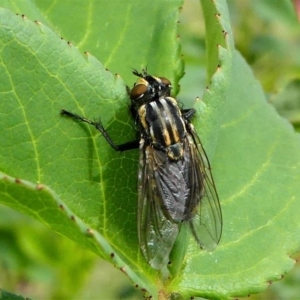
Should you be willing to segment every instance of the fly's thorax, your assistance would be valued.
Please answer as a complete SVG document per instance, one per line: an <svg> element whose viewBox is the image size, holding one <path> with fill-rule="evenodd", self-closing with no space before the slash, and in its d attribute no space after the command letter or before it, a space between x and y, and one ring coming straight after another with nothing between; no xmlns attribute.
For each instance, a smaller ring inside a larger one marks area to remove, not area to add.
<svg viewBox="0 0 300 300"><path fill-rule="evenodd" d="M147 118L147 114L146 110L147 108L147 104L143 104L143 105L139 107L138 112L139 119L142 126L145 131L149 134L148 131L149 127L148 129Z"/></svg>
<svg viewBox="0 0 300 300"><path fill-rule="evenodd" d="M138 110L139 119L144 131L148 136L151 145L160 150L166 151L170 159L176 160L183 156L183 147L182 142L186 135L186 131L185 122L175 99L171 97L162 97L158 99L142 105Z"/></svg>

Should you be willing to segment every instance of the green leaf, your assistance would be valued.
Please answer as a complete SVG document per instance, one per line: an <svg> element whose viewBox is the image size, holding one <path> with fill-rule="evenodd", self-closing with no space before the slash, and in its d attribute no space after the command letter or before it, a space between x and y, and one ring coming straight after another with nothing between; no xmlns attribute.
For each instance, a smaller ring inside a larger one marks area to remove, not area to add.
<svg viewBox="0 0 300 300"><path fill-rule="evenodd" d="M0 205L0 228L1 262L0 267L1 281L1 285L7 289L23 293L24 289L20 290L19 287L21 281L26 287L27 292L33 299L43 298L40 291L50 299L64 299L76 296L86 282L84 279L90 274L97 256L70 240L62 237L34 220L7 207ZM72 277L68 276L72 271ZM54 282L60 282L59 286Z"/></svg>
<svg viewBox="0 0 300 300"><path fill-rule="evenodd" d="M288 83L281 92L270 99L270 101L274 106L281 116L286 118L287 119L293 124L300 124L300 101L299 103L300 95L300 79L296 79Z"/></svg>
<svg viewBox="0 0 300 300"><path fill-rule="evenodd" d="M171 278L165 282L160 273L150 268L139 251L136 224L136 210L137 150L119 154L114 152L94 129L59 116L60 109L65 108L90 118L101 119L118 144L134 138L133 122L127 112L128 101L124 82L121 78L112 76L93 55L83 56L75 47L60 38L49 28L3 9L0 10L0 69L0 119L0 169L2 173L0 181L0 202L32 216L110 261L128 275L139 288L144 288L155 298L171 294L184 297L197 296L222 299L246 295L263 290L271 280L279 279L283 273L291 269L294 261L288 257L299 248L299 181L300 141L290 125L280 117L266 101L263 92L246 63L235 50L226 2L203 0L204 18L207 26L208 60L208 86L202 100L196 102L198 114L194 123L209 156L223 211L224 227L221 243L213 253L200 252L195 242L191 239L182 264L177 264ZM69 11L79 23L87 26L81 31L70 23L61 25L60 4L47 5L46 1L38 2L39 8L53 29L58 25L60 34L99 57L104 64L127 79L131 87L130 66L139 69L149 64L149 72L167 77L176 83L183 72L179 52L179 45L176 39L176 22L180 1L155 1L138 3L134 0L112 4L91 2L94 8L76 5L62 9ZM91 17L79 18L80 14Z"/></svg>
<svg viewBox="0 0 300 300"><path fill-rule="evenodd" d="M25 298L24 297L20 296L14 294L4 290L0 290L0 299L3 300L25 300ZM26 299L30 300L31 299L27 298Z"/></svg>
<svg viewBox="0 0 300 300"><path fill-rule="evenodd" d="M153 282L155 271L151 269L139 252L136 224L136 210L137 151L121 154L115 153L99 135L95 130L61 117L59 113L62 108L67 108L75 112L94 118L100 118L117 142L127 141L136 137L128 112L128 97L124 83L119 76L115 77L105 70L101 63L88 53L85 57L73 46L60 38L47 27L38 22L32 22L25 16L17 16L6 10L1 8L1 96L1 151L1 202L37 218L55 230L81 244L115 264L131 277L135 285L157 294L157 288ZM175 36L178 11L178 2L174 1L165 12L163 19L158 18L157 23L149 24L145 37L144 48L149 49L152 42L149 38L160 24L162 31L156 34L155 42L159 42L168 53L160 55L162 60L168 58L169 64L165 66L154 62L148 69L154 71L164 67L164 76L178 79L178 69L174 68L181 65L177 55L179 46ZM139 56L138 50L133 53L121 49L123 57L117 58L124 63L126 55L132 57L135 67L145 66L145 61L154 55ZM157 18L157 12L166 7L158 1L150 4L149 17ZM136 13L128 19L135 18L135 23L143 23L144 17ZM172 28L168 25L171 20L175 24ZM129 34L138 32L138 27ZM144 273L143 269L148 269L149 274Z"/></svg>
<svg viewBox="0 0 300 300"><path fill-rule="evenodd" d="M291 269L295 262L289 256L300 248L299 216L300 206L299 200L300 190L299 182L300 152L300 139L288 122L282 119L266 101L262 90L243 58L232 48L231 32L228 26L228 16L223 1L202 1L205 14L215 15L212 5L218 11L216 27L220 24L226 37L227 50L221 48L218 54L220 67L212 78L212 82L198 106L204 111L208 111L203 122L208 122L210 116L218 121L212 122L216 131L216 124L222 123L218 131L215 153L212 141L208 145L209 152L214 154L212 167L216 184L218 188L224 219L223 237L220 244L213 253L197 252L196 244L191 242L183 263L184 267L176 278L170 283L169 290L176 290L186 298L190 295L212 298L224 299L246 295L260 291L267 287L271 281L280 279L283 274ZM211 27L212 21L207 24L207 37L214 39L216 28ZM219 34L220 41L214 44L223 44Z"/></svg>
<svg viewBox="0 0 300 300"><path fill-rule="evenodd" d="M64 38L71 41L82 51L89 51L114 73L118 73L133 82L135 78L129 71L133 68L138 70L147 66L150 72L159 74L171 79L177 90L178 79L182 76L183 66L179 51L180 49L177 36L177 25L179 8L183 1L182 0L142 2L136 0L126 1L89 1L89 3L77 1L74 6L74 1L67 1L54 3L50 0L37 1L38 8L47 15L47 20L52 24L52 28L59 28L59 34ZM66 11L73 18L62 18L62 13Z"/></svg>

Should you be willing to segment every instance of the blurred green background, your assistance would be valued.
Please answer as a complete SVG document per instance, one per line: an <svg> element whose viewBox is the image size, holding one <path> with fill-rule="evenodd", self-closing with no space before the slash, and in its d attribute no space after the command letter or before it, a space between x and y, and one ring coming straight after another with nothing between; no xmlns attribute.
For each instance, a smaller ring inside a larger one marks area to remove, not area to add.
<svg viewBox="0 0 300 300"><path fill-rule="evenodd" d="M122 299L142 299L142 293L133 288L128 278L114 267L78 245L58 235L39 223L5 207L0 206L0 287L33 299L101 299ZM251 66L255 75L262 85L268 101L273 104L281 115L289 120L299 132L300 125L300 26L291 0L228 0L236 47ZM187 0L183 7L179 27L179 31L185 63L185 75L180 83L181 87L179 99L189 100L191 105L197 96L201 97L207 84L206 74L205 31L199 0ZM269 288L263 293L256 295L252 295L250 299L300 299L300 269L298 265L280 281L271 283ZM68 277L72 272L72 282Z"/></svg>

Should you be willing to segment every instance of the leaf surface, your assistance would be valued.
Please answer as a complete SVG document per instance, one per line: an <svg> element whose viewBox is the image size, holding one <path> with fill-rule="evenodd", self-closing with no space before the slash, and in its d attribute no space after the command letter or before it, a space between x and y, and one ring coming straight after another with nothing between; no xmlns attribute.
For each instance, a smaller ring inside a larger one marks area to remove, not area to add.
<svg viewBox="0 0 300 300"><path fill-rule="evenodd" d="M138 287L147 289L153 296L178 293L184 297L197 296L220 299L245 295L260 291L268 285L268 281L278 279L295 263L289 256L299 248L299 176L300 146L299 137L265 100L264 94L248 66L235 49L225 0L213 1L203 0L204 19L207 27L208 86L202 100L196 101L197 114L194 123L212 164L212 170L222 204L224 228L220 245L211 253L200 251L191 238L184 260L170 266L173 277L164 283L160 273L151 269L140 253L137 238L136 220L137 200L136 191L138 151L115 153L95 129L83 124L77 124L59 115L59 111L64 108L96 120L100 118L116 142L121 143L135 138L134 124L127 110L128 101L124 80L106 71L105 66L121 74L131 86L133 81L130 72L130 66L139 69L149 64L149 72L167 77L177 83L183 72L175 26L180 1L154 1L137 5L135 1L127 1L128 6L90 2L89 6L65 6L71 2L65 1L62 8L55 1L52 6L45 1L37 2L41 18L68 40L100 58L105 67L93 56L87 53L86 57L47 27L4 9L0 9L0 91L1 95L0 108L0 169L2 173L0 183L0 202L32 216L110 261L127 274ZM59 12L69 10L78 23L63 23ZM148 11L147 19L141 11L142 7ZM15 8L22 5L15 0ZM80 19L80 9L85 18Z"/></svg>

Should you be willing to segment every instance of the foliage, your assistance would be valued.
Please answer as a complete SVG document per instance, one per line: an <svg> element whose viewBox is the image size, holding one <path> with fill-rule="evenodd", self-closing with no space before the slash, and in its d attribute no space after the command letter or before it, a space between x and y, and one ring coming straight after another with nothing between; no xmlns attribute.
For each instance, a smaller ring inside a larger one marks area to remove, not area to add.
<svg viewBox="0 0 300 300"><path fill-rule="evenodd" d="M182 2L178 0L170 1L92 1L85 3L66 1L59 3L44 1L11 1L0 5L13 10L0 9L1 100L0 105L1 122L0 129L1 149L0 202L16 210L31 216L107 260L126 273L138 289L147 290L155 298L174 293L185 298L193 296L222 299L259 292L292 268L294 261L289 256L299 249L300 243L298 215L300 210L298 198L300 194L299 180L300 144L299 137L287 121L283 120L266 101L264 93L249 67L235 48L228 10L224 0L213 1L203 0L202 5L206 27L207 85L201 101L196 101L197 118L193 121L211 161L224 215L224 231L220 245L212 254L200 250L191 238L183 260L170 267L172 278L164 280L161 273L150 268L139 252L136 224L136 209L137 151L116 154L93 128L60 117L59 111L64 108L95 119L100 118L117 142L124 142L134 138L133 122L127 112L128 100L125 83L132 85L134 79L130 72L132 67L138 69L147 66L150 73L169 78L174 84L174 95L179 91L177 83L184 73L176 24ZM75 253L70 256L72 264L63 264L69 272L75 265L78 278L78 286L94 259L90 254ZM198 87L204 88L201 78L196 77ZM68 291L56 291L67 298ZM66 10L72 18L61 17ZM66 284L71 290L75 285L70 282ZM106 68L121 75L114 76ZM16 11L27 16L15 15Z"/></svg>

